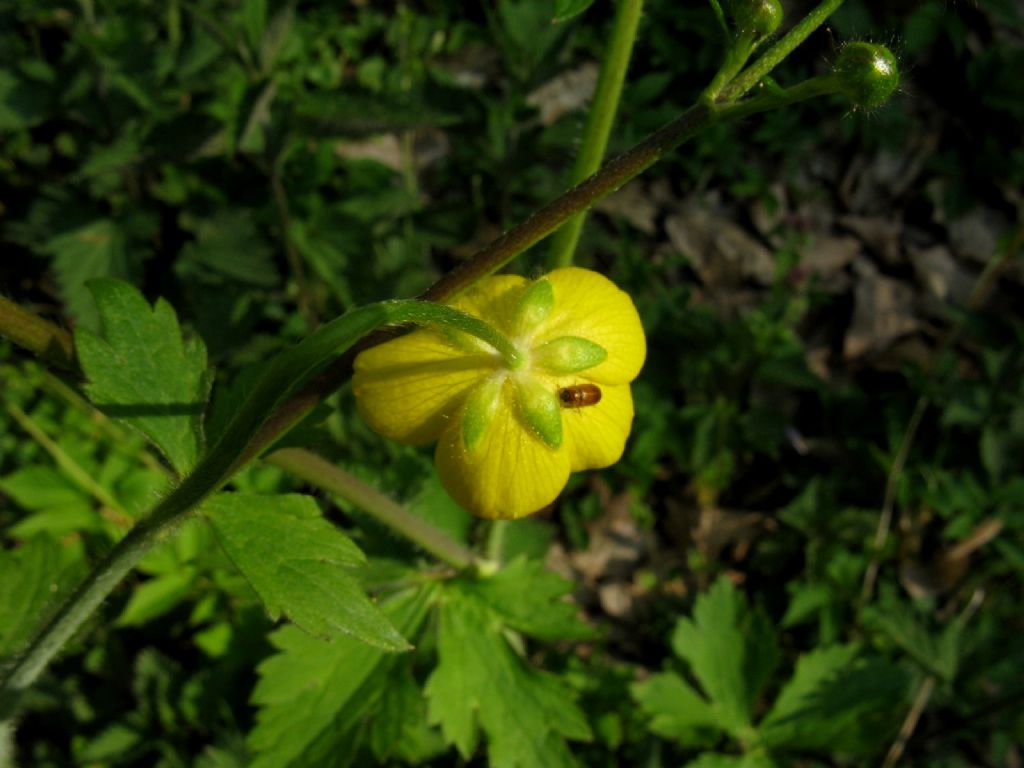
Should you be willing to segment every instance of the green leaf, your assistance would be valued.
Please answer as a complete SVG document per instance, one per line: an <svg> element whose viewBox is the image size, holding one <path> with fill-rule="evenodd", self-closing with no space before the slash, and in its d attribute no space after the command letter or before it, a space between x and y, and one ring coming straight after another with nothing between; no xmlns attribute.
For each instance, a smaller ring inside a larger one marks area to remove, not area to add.
<svg viewBox="0 0 1024 768"><path fill-rule="evenodd" d="M203 508L223 549L253 587L273 619L285 615L299 627L315 637L330 640L347 634L386 651L403 651L409 648L407 642L367 597L351 571L365 562L365 557L350 539L322 517L313 498L299 495L263 496L251 494L223 493L207 501Z"/></svg>
<svg viewBox="0 0 1024 768"><path fill-rule="evenodd" d="M388 686L391 674L400 657L343 636L329 643L319 640L291 626L285 626L271 635L271 643L280 651L259 666L260 679L251 701L260 707L256 725L249 736L249 744L258 754L249 768L279 768L347 764L355 757L354 741L360 728ZM408 591L384 601L381 608L387 617L408 639L415 637L423 621L434 593L434 586Z"/></svg>
<svg viewBox="0 0 1024 768"><path fill-rule="evenodd" d="M186 222L196 235L196 242L186 246L175 269L185 280L194 279L207 284L220 285L231 283L260 288L275 288L281 281L273 257L273 251L262 232L257 227L248 209L219 209L211 218Z"/></svg>
<svg viewBox="0 0 1024 768"><path fill-rule="evenodd" d="M485 605L453 588L440 608L438 639L439 663L425 686L431 722L439 723L447 740L467 759L476 749L479 727L487 735L489 764L497 768L569 767L574 764L564 739L590 740L591 735L584 716L575 703L569 691L553 675L530 668L510 647L503 633L501 624Z"/></svg>
<svg viewBox="0 0 1024 768"><path fill-rule="evenodd" d="M939 632L933 632L916 620L910 607L893 600L889 605L873 606L864 610L864 620L867 625L881 632L906 652L929 673L935 675L945 682L951 682L956 675L959 664L961 626L958 622L952 622Z"/></svg>
<svg viewBox="0 0 1024 768"><path fill-rule="evenodd" d="M11 132L30 127L43 121L48 114L51 97L43 85L37 82L26 81L7 69L0 69L0 131Z"/></svg>
<svg viewBox="0 0 1024 768"><path fill-rule="evenodd" d="M377 715L373 719L369 729L369 742L374 755L381 764L388 764L388 758L408 764L420 764L448 749L438 731L427 724L426 701L407 664L396 668L382 694Z"/></svg>
<svg viewBox="0 0 1024 768"><path fill-rule="evenodd" d="M148 580L134 590L128 603L117 621L118 626L138 626L166 613L174 608L191 594L196 578L195 569L186 567L179 571Z"/></svg>
<svg viewBox="0 0 1024 768"><path fill-rule="evenodd" d="M201 420L209 390L210 381L204 344L197 338L183 340L174 309L161 298L152 309L139 291L128 283L102 278L89 283L98 308L103 332L102 337L84 329L75 330L76 351L88 379L85 392L102 411L138 430L157 446L180 476L187 474L199 457L203 445Z"/></svg>
<svg viewBox="0 0 1024 768"><path fill-rule="evenodd" d="M425 479L416 495L407 502L408 509L422 518L460 543L467 543L475 519L460 506L452 500L441 484L436 472L431 471Z"/></svg>
<svg viewBox="0 0 1024 768"><path fill-rule="evenodd" d="M799 657L793 677L783 688L773 706L758 728L768 748L784 748L817 752L828 755L838 752L861 755L873 754L890 739L901 721L907 699L909 676L903 669L885 661L859 659L859 647L851 644L816 649Z"/></svg>
<svg viewBox="0 0 1024 768"><path fill-rule="evenodd" d="M564 601L564 597L572 592L574 584L545 568L542 562L520 557L490 577L468 582L464 587L466 594L472 594L498 615L507 626L539 639L548 640L594 638L595 631L579 618L579 610L575 603Z"/></svg>
<svg viewBox="0 0 1024 768"><path fill-rule="evenodd" d="M679 676L672 673L661 673L633 685L631 691L634 698L651 720L649 726L652 732L688 747L711 747L718 740L721 731L715 714L710 705Z"/></svg>
<svg viewBox="0 0 1024 768"><path fill-rule="evenodd" d="M94 507L93 499L53 466L37 465L24 467L0 479L0 491L9 496L20 506L31 512L7 527L4 533L15 539L28 539L40 534L59 537L74 533L102 531L104 522Z"/></svg>
<svg viewBox="0 0 1024 768"><path fill-rule="evenodd" d="M709 698L721 727L736 737L742 737L751 724L753 708L758 695L778 663L778 651L774 633L763 614L750 610L745 599L726 578L722 577L708 591L697 599L692 619L680 619L673 634L672 645L677 655L688 662L694 675Z"/></svg>
<svg viewBox="0 0 1024 768"><path fill-rule="evenodd" d="M686 763L686 768L774 768L778 764L768 756L761 754L726 755L710 753L706 753L694 760Z"/></svg>
<svg viewBox="0 0 1024 768"><path fill-rule="evenodd" d="M42 248L43 252L54 257L53 266L61 298L79 325L93 330L99 330L101 321L93 300L86 289L88 281L104 277L133 280L138 276L140 263L148 254L144 253L130 254L125 231L115 222L108 219L97 219L50 238Z"/></svg>
<svg viewBox="0 0 1024 768"><path fill-rule="evenodd" d="M243 27L244 27L249 45L252 50L257 50L262 40L267 22L267 0L243 0L241 10Z"/></svg>
<svg viewBox="0 0 1024 768"><path fill-rule="evenodd" d="M19 469L0 479L0 491L9 496L19 505L29 510L40 510L71 505L82 501L88 497L62 474L52 467L43 465L35 465Z"/></svg>
<svg viewBox="0 0 1024 768"><path fill-rule="evenodd" d="M554 22L563 22L584 12L593 4L594 0L555 0L555 9Z"/></svg>
<svg viewBox="0 0 1024 768"><path fill-rule="evenodd" d="M46 618L49 608L54 605L66 587L75 583L83 563L80 550L62 546L48 536L36 536L21 546L8 552L0 550L0 657L10 654L19 649L30 633Z"/></svg>

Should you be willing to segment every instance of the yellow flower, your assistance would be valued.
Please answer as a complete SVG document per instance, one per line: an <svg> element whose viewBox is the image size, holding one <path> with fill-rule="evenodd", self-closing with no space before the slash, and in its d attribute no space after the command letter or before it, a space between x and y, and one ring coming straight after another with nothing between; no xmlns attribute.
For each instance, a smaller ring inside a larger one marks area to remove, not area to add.
<svg viewBox="0 0 1024 768"><path fill-rule="evenodd" d="M353 385L360 414L376 432L404 444L422 445L437 441L435 457L441 482L457 503L481 517L509 519L528 515L551 503L566 485L570 472L609 466L621 457L634 415L629 383L638 375L646 354L644 333L632 299L604 276L582 268L558 269L532 282L520 276L500 275L483 279L449 304L488 323L509 339L519 355L512 361L476 337L452 329L426 328L362 352L356 359ZM595 393L600 390L599 402L573 406L573 393Z"/></svg>

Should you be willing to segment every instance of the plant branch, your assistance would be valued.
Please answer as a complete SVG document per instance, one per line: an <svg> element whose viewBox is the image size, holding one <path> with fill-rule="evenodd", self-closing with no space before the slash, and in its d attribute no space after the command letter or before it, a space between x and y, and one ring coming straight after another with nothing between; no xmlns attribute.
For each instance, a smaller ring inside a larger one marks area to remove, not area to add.
<svg viewBox="0 0 1024 768"><path fill-rule="evenodd" d="M619 0L608 45L603 59L595 94L590 106L580 149L572 172L571 183L577 184L598 170L606 150L612 126L614 122L643 7L643 0ZM558 231L553 239L549 261L555 267L565 267L572 263L579 237L587 214L585 210L570 219Z"/></svg>
<svg viewBox="0 0 1024 768"><path fill-rule="evenodd" d="M36 354L49 363L63 369L75 371L77 367L72 336L69 332L61 328L0 295L0 335L7 337L16 344Z"/></svg>
<svg viewBox="0 0 1024 768"><path fill-rule="evenodd" d="M6 409L15 421L51 456L58 467L80 488L109 509L116 512L123 527L125 522L131 518L119 501L104 488L79 464L70 456L26 413L14 403L6 403Z"/></svg>
<svg viewBox="0 0 1024 768"><path fill-rule="evenodd" d="M265 460L319 488L339 496L355 505L379 521L458 570L485 565L476 554L371 486L312 452L296 448L285 448L270 454Z"/></svg>
<svg viewBox="0 0 1024 768"><path fill-rule="evenodd" d="M721 102L732 102L744 95L766 76L798 46L820 26L841 6L844 0L825 0L798 23L784 36L761 55L757 60L726 87L719 96Z"/></svg>

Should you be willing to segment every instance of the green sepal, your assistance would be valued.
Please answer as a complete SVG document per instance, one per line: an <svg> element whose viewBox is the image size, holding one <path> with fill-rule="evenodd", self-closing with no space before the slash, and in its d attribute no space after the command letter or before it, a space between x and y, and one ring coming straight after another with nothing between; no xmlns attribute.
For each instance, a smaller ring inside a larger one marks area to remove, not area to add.
<svg viewBox="0 0 1024 768"><path fill-rule="evenodd" d="M554 306L554 292L551 284L546 278L540 278L525 287L516 307L515 324L515 331L517 335L530 331L548 318Z"/></svg>
<svg viewBox="0 0 1024 768"><path fill-rule="evenodd" d="M563 336L548 342L535 350L532 357L534 364L554 373L561 374L577 373L591 368L603 362L608 356L607 350L600 345L585 338L574 336Z"/></svg>
<svg viewBox="0 0 1024 768"><path fill-rule="evenodd" d="M855 107L874 108L883 105L898 87L900 78L897 60L890 50L882 45L863 42L850 42L844 46L839 55L834 70L841 92Z"/></svg>
<svg viewBox="0 0 1024 768"><path fill-rule="evenodd" d="M783 10L779 0L733 0L729 5L730 12L738 29L756 39L773 34L779 27L783 19Z"/></svg>
<svg viewBox="0 0 1024 768"><path fill-rule="evenodd" d="M563 438L563 429L560 404L556 392L533 377L524 376L517 379L516 384L517 400L521 416L529 427L539 439L551 448L557 448L561 446Z"/></svg>
<svg viewBox="0 0 1024 768"><path fill-rule="evenodd" d="M471 451L477 446L489 427L500 404L501 391L504 384L504 377L489 379L473 389L468 396L462 414L462 431L463 445L467 451Z"/></svg>

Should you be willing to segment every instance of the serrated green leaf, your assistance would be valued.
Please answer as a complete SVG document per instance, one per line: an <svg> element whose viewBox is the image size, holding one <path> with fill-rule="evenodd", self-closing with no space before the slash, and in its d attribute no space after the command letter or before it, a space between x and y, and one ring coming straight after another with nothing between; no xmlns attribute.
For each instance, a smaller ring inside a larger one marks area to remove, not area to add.
<svg viewBox="0 0 1024 768"><path fill-rule="evenodd" d="M718 739L721 732L716 716L709 704L680 677L672 673L661 673L633 685L631 691L634 698L651 720L649 726L651 731L666 738L672 739L687 747L711 747Z"/></svg>
<svg viewBox="0 0 1024 768"><path fill-rule="evenodd" d="M0 657L15 652L34 629L45 619L49 609L62 595L65 589L75 583L83 564L80 550L62 546L49 536L36 536L21 546L10 551L0 551Z"/></svg>
<svg viewBox="0 0 1024 768"><path fill-rule="evenodd" d="M778 651L775 636L766 618L759 612L750 610L744 596L736 590L728 580L721 576L708 592L697 598L692 619L680 619L673 634L672 646L678 656L689 663L694 675L709 698L722 728L741 739L752 723L752 713L757 697L778 662Z"/></svg>
<svg viewBox="0 0 1024 768"><path fill-rule="evenodd" d="M438 639L439 663L425 687L431 722L440 724L447 740L467 759L476 749L479 727L487 736L489 763L496 768L560 767L575 764L564 739L589 740L591 736L585 717L576 705L569 691L552 675L530 668L513 652L503 634L501 624L485 605L453 588L440 608Z"/></svg>
<svg viewBox="0 0 1024 768"><path fill-rule="evenodd" d="M258 753L249 768L293 768L348 764L355 758L353 746L357 731L388 685L391 671L401 658L347 637L339 637L331 643L319 640L291 626L285 626L271 635L271 643L280 651L259 666L260 679L251 701L260 707L256 725L248 739L250 747ZM434 595L434 586L408 591L384 601L381 607L388 619L408 638L416 637Z"/></svg>
<svg viewBox="0 0 1024 768"><path fill-rule="evenodd" d="M348 635L389 652L409 649L408 643L368 598L351 571L366 562L362 552L337 528L322 518L315 502L309 497L298 495L261 496L253 494L222 493L205 502L203 509L223 549L253 587L274 620L284 614L300 628L319 638L329 640Z"/></svg>
<svg viewBox="0 0 1024 768"><path fill-rule="evenodd" d="M785 748L832 754L838 751L858 755L871 755L889 741L901 721L907 698L909 677L904 669L884 661L859 659L859 647L851 644L816 649L799 657L794 675L784 687L759 728L764 744L770 748Z"/></svg>
<svg viewBox="0 0 1024 768"><path fill-rule="evenodd" d="M87 378L86 393L100 409L136 429L156 445L179 475L187 474L199 457L203 445L201 421L209 389L205 347L199 338L183 340L174 309L161 298L152 309L137 288L121 281L103 279L91 281L89 286L100 314L102 337L82 328L75 331L76 351Z"/></svg>
<svg viewBox="0 0 1024 768"><path fill-rule="evenodd" d="M465 585L465 592L474 595L498 615L506 625L535 638L547 640L592 638L595 631L579 618L579 610L576 604L562 599L573 590L573 583L547 570L541 562L520 557L489 578L478 579Z"/></svg>
<svg viewBox="0 0 1024 768"><path fill-rule="evenodd" d="M864 610L864 620L867 625L883 633L907 653L927 671L946 682L952 681L956 674L959 663L960 625L955 622L948 625L941 631L932 632L915 618L909 607L895 602L891 605L873 606Z"/></svg>
<svg viewBox="0 0 1024 768"><path fill-rule="evenodd" d="M116 278L133 281L138 275L140 265L148 255L144 251L129 253L127 235L116 222L108 219L97 219L51 237L40 250L54 257L53 267L62 300L79 326L95 331L100 328L100 316L87 288L87 282L97 278Z"/></svg>
<svg viewBox="0 0 1024 768"><path fill-rule="evenodd" d="M427 725L426 701L408 665L401 665L395 669L381 695L379 709L369 728L368 740L374 755L381 764L388 764L389 760L398 760L408 764L419 764L445 751L447 748L439 732Z"/></svg>
<svg viewBox="0 0 1024 768"><path fill-rule="evenodd" d="M191 222L190 228L195 231L196 241L185 248L176 269L179 275L213 284L233 283L260 288L272 288L278 285L280 278L273 260L273 252L265 237L256 226L251 213L244 209L222 209L209 218Z"/></svg>

